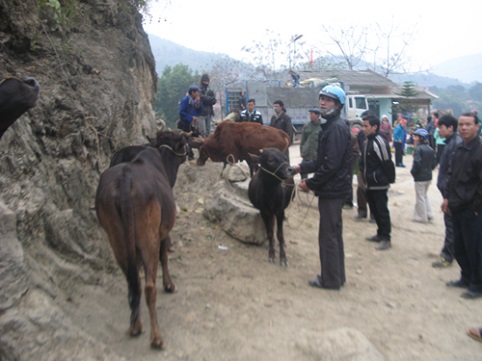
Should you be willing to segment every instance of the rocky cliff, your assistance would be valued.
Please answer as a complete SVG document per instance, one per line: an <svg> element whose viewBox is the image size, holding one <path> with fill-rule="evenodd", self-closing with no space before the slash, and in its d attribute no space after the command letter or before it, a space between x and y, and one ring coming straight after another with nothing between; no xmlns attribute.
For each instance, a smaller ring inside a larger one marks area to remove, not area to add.
<svg viewBox="0 0 482 361"><path fill-rule="evenodd" d="M109 247L98 225L93 209L95 192L100 174L106 167L112 152L124 145L146 143L146 136L155 134L156 123L151 104L154 98L156 81L155 64L139 13L130 0L74 0L63 2L62 12L56 12L40 0L0 0L0 73L35 77L42 87L37 106L17 120L0 140L0 360L105 360L118 358L73 324L61 306L63 302L69 302L69 291L76 283L99 283L96 274L114 267Z"/></svg>

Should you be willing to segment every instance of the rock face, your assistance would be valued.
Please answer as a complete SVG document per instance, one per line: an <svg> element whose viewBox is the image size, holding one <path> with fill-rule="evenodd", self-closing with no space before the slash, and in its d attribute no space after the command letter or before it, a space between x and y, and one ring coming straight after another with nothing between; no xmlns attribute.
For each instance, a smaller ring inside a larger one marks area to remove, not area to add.
<svg viewBox="0 0 482 361"><path fill-rule="evenodd" d="M0 360L54 359L40 356L56 350L58 359L73 359L58 352L66 342L84 349L77 359L114 359L108 351L104 351L73 325L64 326L61 311L52 301L60 294L68 298L68 290L77 279L87 283L97 283L96 271L114 268L108 242L97 243L105 237L98 226L93 208L95 192L100 174L107 166L112 152L125 145L146 143L146 136L156 134L156 121L151 105L155 95L156 78L155 65L146 34L142 29L141 16L130 0L102 1L88 0L68 2L60 17L55 18L53 9L44 2L33 0L0 1L0 73L35 77L42 87L37 106L21 117L11 126L0 141L0 277ZM52 329L62 330L62 337L52 337Z"/></svg>

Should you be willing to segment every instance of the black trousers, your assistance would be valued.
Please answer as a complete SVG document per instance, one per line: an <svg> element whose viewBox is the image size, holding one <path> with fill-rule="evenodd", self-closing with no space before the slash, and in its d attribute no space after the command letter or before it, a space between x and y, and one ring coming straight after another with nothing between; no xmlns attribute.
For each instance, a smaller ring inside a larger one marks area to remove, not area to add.
<svg viewBox="0 0 482 361"><path fill-rule="evenodd" d="M323 286L330 288L339 288L345 284L346 280L344 258L344 245L342 233L343 226L342 221L342 209L344 199L323 199L319 198L318 205L320 215L319 234L319 252L321 267L321 282Z"/></svg>
<svg viewBox="0 0 482 361"><path fill-rule="evenodd" d="M377 226L377 235L381 240L386 241L391 241L391 224L390 215L388 207L388 189L379 190L375 190L367 189L367 198L371 214L374 216Z"/></svg>
<svg viewBox="0 0 482 361"><path fill-rule="evenodd" d="M445 233L444 245L441 251L441 257L450 262L454 261L454 240L453 221L451 213L444 213Z"/></svg>
<svg viewBox="0 0 482 361"><path fill-rule="evenodd" d="M454 228L454 246L455 258L461 269L461 280L469 282L469 291L482 292L482 212L477 215L471 210L467 209L462 211L452 213L453 224Z"/></svg>
<svg viewBox="0 0 482 361"><path fill-rule="evenodd" d="M394 144L395 150L395 158L396 164L397 166L403 163L403 144L399 142L395 142Z"/></svg>

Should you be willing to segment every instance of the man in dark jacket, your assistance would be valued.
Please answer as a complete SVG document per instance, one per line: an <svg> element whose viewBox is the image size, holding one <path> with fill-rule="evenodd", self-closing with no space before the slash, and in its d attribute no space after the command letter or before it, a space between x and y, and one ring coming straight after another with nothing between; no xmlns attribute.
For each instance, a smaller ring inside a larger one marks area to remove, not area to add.
<svg viewBox="0 0 482 361"><path fill-rule="evenodd" d="M456 118L449 114L447 114L440 117L438 130L440 137L445 139L445 147L440 158L437 182L437 187L444 199L449 198L446 191L448 180L448 171L451 166L453 156L456 148L462 141L457 132L457 126L458 122ZM444 268L450 266L454 259L453 222L451 213L449 212L444 213L445 233L444 244L440 254L440 259L432 263L432 266L436 268Z"/></svg>
<svg viewBox="0 0 482 361"><path fill-rule="evenodd" d="M363 117L363 132L367 138L363 145L360 165L367 191L366 192L370 210L374 217L377 225L377 235L367 238L367 240L380 243L376 249L379 250L385 250L391 248L391 225L390 214L388 208L388 192L389 184L395 182L395 167L392 161L391 156L390 147L385 138L379 134L380 120L376 117L372 115Z"/></svg>
<svg viewBox="0 0 482 361"><path fill-rule="evenodd" d="M446 283L449 287L469 288L461 296L468 299L482 298L482 141L478 135L480 121L475 113L464 113L458 119L458 130L463 142L457 146L449 172L448 189L447 198L443 200L442 208L443 212L451 211L454 229L454 246L455 258L462 269L460 279Z"/></svg>
<svg viewBox="0 0 482 361"><path fill-rule="evenodd" d="M286 110L284 107L284 103L280 100L274 101L273 109L275 113L272 117L270 122L270 126L277 128L282 130L289 135L290 139L290 144L294 143L293 142L293 128L291 118L286 114ZM289 153L289 149L287 149L284 155L288 158L288 163L290 162Z"/></svg>
<svg viewBox="0 0 482 361"><path fill-rule="evenodd" d="M321 266L321 274L309 281L309 285L315 287L334 290L338 290L346 283L344 259L344 247L342 231L342 209L344 198L348 193L351 186L352 166L352 151L350 130L345 120L341 118L340 113L345 103L346 95L342 89L334 85L324 86L320 94L320 105L321 115L326 121L322 126L322 130L319 134L317 157L315 161L303 163L295 166L296 172L307 173L314 173L313 177L301 181L299 188L305 191L313 190L319 199L318 206L320 217L318 241L319 241L319 254Z"/></svg>
<svg viewBox="0 0 482 361"><path fill-rule="evenodd" d="M432 177L432 172L436 165L435 151L428 145L429 133L424 129L418 129L413 133L414 145L414 153L411 173L414 179L416 198L415 207L413 217L413 221L422 223L426 223L432 220L434 216L432 210L428 196L428 189L431 183Z"/></svg>
<svg viewBox="0 0 482 361"><path fill-rule="evenodd" d="M210 133L212 119L214 114L213 105L216 104L216 100L214 92L210 88L209 90L210 79L208 74L203 74L201 78L200 91L200 98L203 105L198 121L198 126L202 137L207 137Z"/></svg>
<svg viewBox="0 0 482 361"><path fill-rule="evenodd" d="M259 111L255 109L255 99L249 99L247 105L247 109L241 112L239 121L246 122L255 122L260 124L263 125L263 122L262 115Z"/></svg>

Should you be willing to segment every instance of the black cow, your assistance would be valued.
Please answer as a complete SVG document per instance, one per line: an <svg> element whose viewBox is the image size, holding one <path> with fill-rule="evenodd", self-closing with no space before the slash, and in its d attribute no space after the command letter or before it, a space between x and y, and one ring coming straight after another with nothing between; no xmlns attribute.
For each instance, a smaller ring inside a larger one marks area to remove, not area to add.
<svg viewBox="0 0 482 361"><path fill-rule="evenodd" d="M0 76L0 139L1 139L6 130L13 124L15 120L21 116L26 111L35 106L39 94L40 88L39 83L33 78L27 78L21 79L9 76Z"/></svg>
<svg viewBox="0 0 482 361"><path fill-rule="evenodd" d="M249 198L254 207L259 210L265 225L269 242L269 262L274 263L275 259L274 240L274 223L275 217L277 224L277 236L280 248L280 263L284 266L288 266L285 250L285 242L283 232L283 223L285 216L285 210L294 196L294 181L290 172L288 162L284 154L278 148L264 148L259 156L250 154L252 160L258 163L260 167L251 180L249 184L248 193Z"/></svg>
<svg viewBox="0 0 482 361"><path fill-rule="evenodd" d="M109 168L101 175L96 195L96 209L98 218L107 235L115 257L127 280L129 305L131 310L129 331L131 336L139 336L142 331L140 312L141 284L138 267L143 266L145 281L145 296L150 315L151 327L150 343L152 348L162 348L163 344L157 320L156 303L156 283L159 254L163 273L163 287L168 292L173 292L175 287L170 277L168 268L167 239L176 219L176 208L172 188L175 183L179 167L186 159L187 135L176 132L167 131L158 133L157 142L158 148L146 147L132 161L119 164Z"/></svg>

